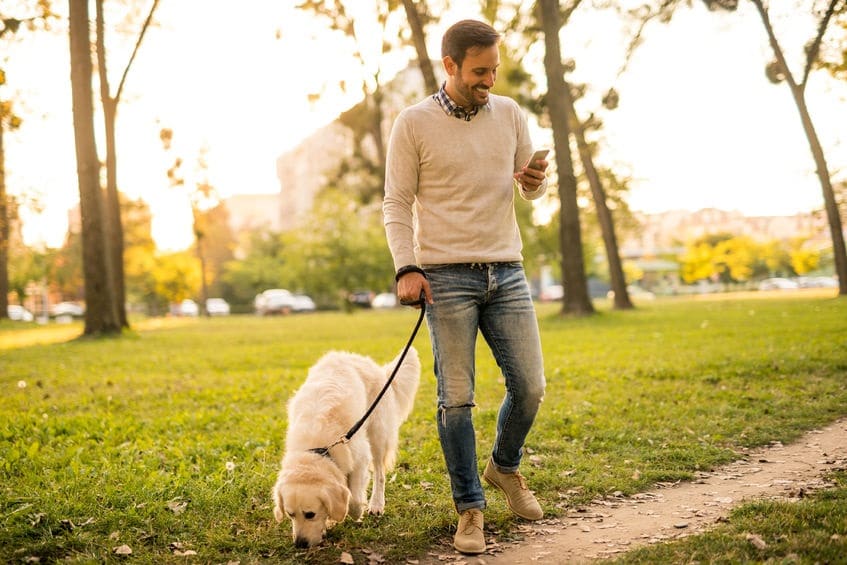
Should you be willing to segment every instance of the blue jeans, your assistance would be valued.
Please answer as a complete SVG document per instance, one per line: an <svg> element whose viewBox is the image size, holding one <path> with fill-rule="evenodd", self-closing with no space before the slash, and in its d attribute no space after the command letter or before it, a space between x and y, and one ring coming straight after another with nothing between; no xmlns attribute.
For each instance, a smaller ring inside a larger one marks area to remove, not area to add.
<svg viewBox="0 0 847 565"><path fill-rule="evenodd" d="M454 503L459 512L472 508L485 508L486 502L479 476L472 412L474 405L475 367L475 346L478 332L482 333L505 379L505 396L499 410L492 456L495 466L502 472L515 472L519 466L526 437L533 423L544 394L545 382L541 347L536 314L522 265L517 262L504 263L431 265L424 267L432 290L434 303L427 307L426 316L433 350L438 400L437 428L450 479Z"/></svg>

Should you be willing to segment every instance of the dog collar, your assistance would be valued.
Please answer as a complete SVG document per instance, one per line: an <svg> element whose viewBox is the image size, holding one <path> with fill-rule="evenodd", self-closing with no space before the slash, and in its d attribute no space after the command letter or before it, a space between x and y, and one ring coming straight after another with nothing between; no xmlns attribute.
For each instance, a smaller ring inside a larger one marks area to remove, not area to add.
<svg viewBox="0 0 847 565"><path fill-rule="evenodd" d="M319 455L325 457L330 458L329 449L330 448L324 447L320 448L313 448L308 450L308 451Z"/></svg>

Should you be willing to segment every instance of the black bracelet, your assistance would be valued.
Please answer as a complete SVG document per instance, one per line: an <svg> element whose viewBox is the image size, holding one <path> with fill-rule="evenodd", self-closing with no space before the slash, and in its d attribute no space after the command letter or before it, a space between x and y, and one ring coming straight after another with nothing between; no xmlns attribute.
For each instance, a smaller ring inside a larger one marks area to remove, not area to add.
<svg viewBox="0 0 847 565"><path fill-rule="evenodd" d="M426 273L419 267L415 265L407 265L402 267L396 272L395 277L396 283L402 277L410 272L414 272L418 273L422 275L426 278Z"/></svg>

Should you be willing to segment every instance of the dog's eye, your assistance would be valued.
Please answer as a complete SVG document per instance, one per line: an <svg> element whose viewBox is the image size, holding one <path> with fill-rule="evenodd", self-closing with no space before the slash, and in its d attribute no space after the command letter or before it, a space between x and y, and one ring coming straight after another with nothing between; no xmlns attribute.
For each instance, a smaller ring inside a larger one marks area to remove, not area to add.
<svg viewBox="0 0 847 565"><path fill-rule="evenodd" d="M311 520L315 518L315 512L314 512L309 511L304 513L304 517L308 520Z"/></svg>

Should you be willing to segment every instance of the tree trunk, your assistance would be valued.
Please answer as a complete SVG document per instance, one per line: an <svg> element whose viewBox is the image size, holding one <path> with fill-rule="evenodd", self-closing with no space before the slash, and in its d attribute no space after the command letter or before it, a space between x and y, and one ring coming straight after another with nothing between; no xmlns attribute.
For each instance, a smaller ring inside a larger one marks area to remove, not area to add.
<svg viewBox="0 0 847 565"><path fill-rule="evenodd" d="M99 163L95 143L91 60L88 4L87 0L69 0L69 31L73 120L82 230L84 283L86 306L84 334L120 333L120 323L113 314L110 306L113 301L105 260L102 196L99 181Z"/></svg>
<svg viewBox="0 0 847 565"><path fill-rule="evenodd" d="M0 107L0 319L8 317L8 294L9 290L8 261L10 244L9 211L5 181L4 123L5 117L3 113L2 107Z"/></svg>
<svg viewBox="0 0 847 565"><path fill-rule="evenodd" d="M132 54L125 68L115 95L111 96L107 68L107 54L105 44L105 25L103 9L103 0L97 0L95 4L96 8L96 43L101 101L104 114L104 123L106 146L106 165L107 177L105 202L107 266L112 287L114 291L114 302L112 306L122 327L129 328L126 307L124 257L124 238L120 200L117 178L116 127L117 110L124 84L129 71L156 10L159 0L154 0L137 40Z"/></svg>
<svg viewBox="0 0 847 565"><path fill-rule="evenodd" d="M593 313L594 309L589 296L584 266L576 182L569 143L569 132L567 101L570 95L565 82L558 35L560 28L559 9L558 2L551 0L539 0L539 14L545 38L545 50L544 63L548 84L547 103L552 125L559 184L560 213L560 243L562 259L562 277L564 290L562 314L587 315Z"/></svg>
<svg viewBox="0 0 847 565"><path fill-rule="evenodd" d="M573 122L574 134L583 167L590 186L595 204L606 253L610 276L611 287L614 293L614 309L632 309L633 305L626 289L626 283L619 252L612 214L607 205L605 191L594 164L589 145L586 141L582 123L577 115L573 98L570 94L569 87L566 82L567 102Z"/></svg>
<svg viewBox="0 0 847 565"><path fill-rule="evenodd" d="M403 0L403 3L412 35L413 42L416 50L419 65L424 81L426 91L433 93L438 91L439 85L436 79L432 63L427 51L426 42L426 38L420 16L413 0Z"/></svg>
<svg viewBox="0 0 847 565"><path fill-rule="evenodd" d="M104 216L105 234L106 264L114 294L111 306L122 327L129 327L127 319L125 304L124 266L123 256L124 248L123 231L120 208L120 199L117 186L116 130L116 121L117 101L108 96L109 89L105 66L105 53L101 52L100 21L98 16L98 66L100 74L101 105L103 109L106 149L106 182ZM98 0L98 10L102 1Z"/></svg>
<svg viewBox="0 0 847 565"><path fill-rule="evenodd" d="M843 296L847 295L847 249L845 245L844 234L839 211L825 157L818 137L806 105L803 87L797 84L791 73L775 35L766 10L763 5L761 0L752 0L758 11L768 36L771 47L791 92L792 96L797 107L816 167L816 171L821 187L833 245L833 253L836 273L839 280L839 295Z"/></svg>

